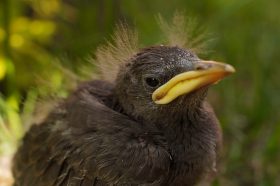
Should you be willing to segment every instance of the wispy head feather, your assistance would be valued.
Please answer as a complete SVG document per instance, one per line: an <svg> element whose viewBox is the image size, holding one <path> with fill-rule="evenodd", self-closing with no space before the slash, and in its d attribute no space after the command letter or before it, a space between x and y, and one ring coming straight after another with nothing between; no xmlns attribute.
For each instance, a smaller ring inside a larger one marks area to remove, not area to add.
<svg viewBox="0 0 280 186"><path fill-rule="evenodd" d="M127 24L122 23L117 25L111 41L107 41L103 46L98 47L95 53L95 57L93 60L93 64L97 65L99 73L98 77L104 80L111 82L115 80L119 70L120 66L139 52L138 34L137 34L136 30L131 30ZM166 44L172 46L177 46L183 48L189 49L196 53L201 53L205 51L206 42L206 38L203 30L199 29L197 25L195 20L190 18L187 19L182 13L176 12L173 17L172 22L170 23L164 20L160 14L158 17L158 21L159 25L167 40Z"/></svg>
<svg viewBox="0 0 280 186"><path fill-rule="evenodd" d="M114 81L116 77L119 70L120 65L128 60L134 55L138 52L139 48L138 47L138 35L136 31L134 30L130 30L126 24L118 24L116 30L112 37L112 42L106 41L108 42L104 45L99 47L96 52L95 54L95 58L94 62L98 67L101 77L104 80L110 81L110 82Z"/></svg>
<svg viewBox="0 0 280 186"><path fill-rule="evenodd" d="M167 45L176 46L189 49L196 53L201 53L205 51L206 45L207 43L205 31L198 27L198 25L195 19L191 18L186 18L182 12L175 12L175 13L171 22L167 22L167 21L163 19L161 15L158 16L158 22L161 29L167 40Z"/></svg>

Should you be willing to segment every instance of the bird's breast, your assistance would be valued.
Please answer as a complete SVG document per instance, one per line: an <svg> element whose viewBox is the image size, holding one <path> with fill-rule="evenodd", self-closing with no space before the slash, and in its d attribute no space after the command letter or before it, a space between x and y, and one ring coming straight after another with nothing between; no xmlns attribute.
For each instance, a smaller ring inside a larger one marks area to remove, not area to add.
<svg viewBox="0 0 280 186"><path fill-rule="evenodd" d="M170 175L169 179L170 185L194 185L202 177L208 172L212 170L215 163L216 156L215 147L215 135L211 135L211 130L207 130L207 133L200 129L189 127L191 126L185 126L175 132L176 136L169 141L170 145L170 151L172 158L173 162L170 170Z"/></svg>

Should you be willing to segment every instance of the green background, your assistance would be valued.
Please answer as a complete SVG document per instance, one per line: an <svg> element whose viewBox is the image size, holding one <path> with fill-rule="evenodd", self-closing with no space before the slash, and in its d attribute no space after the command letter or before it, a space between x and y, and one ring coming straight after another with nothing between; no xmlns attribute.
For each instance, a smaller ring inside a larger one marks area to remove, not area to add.
<svg viewBox="0 0 280 186"><path fill-rule="evenodd" d="M159 43L162 39L162 35L156 21L155 16L160 14L169 21L176 10L183 11L188 16L195 17L199 26L203 29L207 29L211 37L210 52L200 57L229 63L236 67L237 73L212 88L209 94L209 99L214 107L221 122L224 134L224 147L218 177L213 185L257 185L261 186L270 185L280 185L280 94L280 50L280 0L210 0L206 1L174 0L143 0L139 1L133 0L66 0L62 1L54 0L1 0L0 5L0 149L0 155L10 155L14 151L19 140L32 121L38 102L45 102L50 104L53 97L66 97L69 91L76 83L89 77L93 74L94 70L88 59L98 45L104 43L110 36L117 22L121 20L125 20L139 31L142 46L146 46Z"/></svg>

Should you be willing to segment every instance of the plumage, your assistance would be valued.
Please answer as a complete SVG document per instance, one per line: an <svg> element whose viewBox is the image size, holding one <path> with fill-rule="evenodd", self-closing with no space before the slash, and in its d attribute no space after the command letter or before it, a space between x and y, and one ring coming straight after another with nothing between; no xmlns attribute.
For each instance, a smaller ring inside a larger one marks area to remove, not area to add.
<svg viewBox="0 0 280 186"><path fill-rule="evenodd" d="M208 69L220 69L228 74L217 75L216 70L214 74L220 79L233 71L226 66L203 62L190 50L174 46L155 46L142 49L138 49L134 35L123 33L125 35L116 35L115 43L98 50L97 55L97 61L104 63L101 69L102 75L108 77L101 80L94 80L81 84L73 93L51 112L45 121L39 125L34 125L26 135L14 159L13 173L15 177L15 186L28 186L33 185L40 186L85 185L107 186L112 185L132 186L136 185L149 186L169 185L174 186L190 186L194 185L215 171L216 158L221 144L221 131L215 115L211 107L205 100L208 87L215 80L184 95L176 96L169 104L158 104L151 98L155 90L168 83L178 74L195 71L208 72ZM118 63L114 70L111 79L106 71L113 61ZM176 86L169 88L163 96L174 96L168 92ZM118 32L125 32L124 27L120 27ZM181 82L193 82L192 78ZM134 40L131 45L131 36Z"/></svg>

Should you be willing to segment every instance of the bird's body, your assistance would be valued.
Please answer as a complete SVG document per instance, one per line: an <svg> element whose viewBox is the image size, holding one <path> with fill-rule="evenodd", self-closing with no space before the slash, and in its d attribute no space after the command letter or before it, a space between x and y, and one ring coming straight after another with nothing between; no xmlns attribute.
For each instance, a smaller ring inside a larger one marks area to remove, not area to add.
<svg viewBox="0 0 280 186"><path fill-rule="evenodd" d="M110 44L106 47L98 50L97 59L106 64L101 67L105 73L105 79L109 79L113 72L117 72L112 81L94 80L83 84L73 93L49 114L46 120L41 125L34 125L26 135L21 146L15 156L13 171L15 178L15 186L132 186L193 186L215 171L216 158L221 144L221 132L215 114L205 100L208 87L234 71L232 66L211 61L204 61L200 59L190 50L175 46L156 46L138 50L134 48L135 41L129 44L130 33L124 34L122 29L120 34L115 36L115 45ZM114 59L118 70L111 70Z"/></svg>
<svg viewBox="0 0 280 186"><path fill-rule="evenodd" d="M92 81L81 86L66 102L61 104L49 117L43 124L33 126L24 140L24 144L19 150L16 157L14 170L16 185L23 186L80 185L174 185L192 185L214 169L217 149L220 138L218 123L211 110L204 102L192 111L179 114L165 117L175 119L166 127L157 127L158 124L141 121L122 113L122 109L113 95L113 86L105 82L99 81Z"/></svg>

